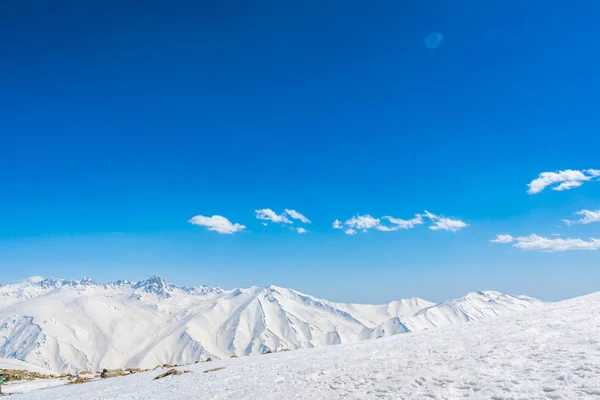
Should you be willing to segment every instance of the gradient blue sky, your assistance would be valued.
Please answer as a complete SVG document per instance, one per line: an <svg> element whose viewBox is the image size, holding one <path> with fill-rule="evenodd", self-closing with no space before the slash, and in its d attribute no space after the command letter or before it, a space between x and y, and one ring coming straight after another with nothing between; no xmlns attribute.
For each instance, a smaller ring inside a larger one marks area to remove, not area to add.
<svg viewBox="0 0 600 400"><path fill-rule="evenodd" d="M0 2L0 256L1 282L12 282L34 275L70 278L90 276L99 281L143 278L155 273L179 285L209 284L225 287L278 284L337 301L380 302L414 295L437 301L476 290L492 289L554 300L600 290L600 251L530 252L489 241L499 234L599 238L600 224L566 226L560 220L582 209L600 210L600 182L591 182L572 190L528 194L526 185L544 171L600 168L600 115L598 111L600 47L599 1L472 1L218 1L145 1L9 1ZM393 232L372 231L351 236L332 228L333 219L346 220L359 213L408 219L425 210L466 221L471 226L458 232L433 231L424 226ZM253 212L263 208L297 210L312 220L305 235L276 224L264 227ZM194 215L220 215L247 226L247 231L226 236L186 222ZM433 31L444 35L437 49L426 48L424 40Z"/></svg>

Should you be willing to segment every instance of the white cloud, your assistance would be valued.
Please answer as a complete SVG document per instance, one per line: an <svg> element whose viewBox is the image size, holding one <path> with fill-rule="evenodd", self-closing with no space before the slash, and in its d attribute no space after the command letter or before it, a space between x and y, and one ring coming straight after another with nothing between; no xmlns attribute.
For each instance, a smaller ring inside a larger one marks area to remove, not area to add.
<svg viewBox="0 0 600 400"><path fill-rule="evenodd" d="M346 221L345 225L351 228L364 229L370 229L375 227L379 225L380 220L371 216L367 214L368 215L356 216Z"/></svg>
<svg viewBox="0 0 600 400"><path fill-rule="evenodd" d="M423 220L422 215L416 213L415 217L409 220L398 219L390 216L385 216L381 218L388 221L395 226L388 230L409 229L413 228L417 225L423 224Z"/></svg>
<svg viewBox="0 0 600 400"><path fill-rule="evenodd" d="M354 231L359 230L366 232L371 229L387 232L396 231L402 229L411 229L424 223L424 217L429 218L433 224L429 229L436 230L446 230L455 232L470 225L462 221L435 215L425 210L425 214L417 214L411 219L407 220L386 216L380 218L376 218L368 214L362 215L358 215L348 220L343 223L336 219L332 225L336 229L343 229L344 225Z"/></svg>
<svg viewBox="0 0 600 400"><path fill-rule="evenodd" d="M577 220L569 220L563 219L562 221L568 225L579 224L587 224L591 223L600 222L600 210L593 211L587 210L582 210L574 214L584 216Z"/></svg>
<svg viewBox="0 0 600 400"><path fill-rule="evenodd" d="M513 237L510 235L497 235L496 239L491 241L497 243L514 243L513 247L519 248L526 251L535 251L554 252L572 250L595 250L600 248L600 239L590 238L588 241L576 238L576 239L549 238L539 236L535 234L530 234L532 235L521 237Z"/></svg>
<svg viewBox="0 0 600 400"><path fill-rule="evenodd" d="M345 232L344 233L348 235L353 235L357 233L356 230L350 228L350 229L345 230Z"/></svg>
<svg viewBox="0 0 600 400"><path fill-rule="evenodd" d="M284 213L291 217L291 218L299 220L304 223L311 223L311 221L303 215L296 211L295 210L285 209L285 211Z"/></svg>
<svg viewBox="0 0 600 400"><path fill-rule="evenodd" d="M232 234L237 232L242 231L247 227L238 223L233 224L226 218L222 216L216 215L209 217L198 215L191 218L188 222L195 225L204 226L208 227L209 230L217 232L223 234Z"/></svg>
<svg viewBox="0 0 600 400"><path fill-rule="evenodd" d="M513 237L511 235L505 234L507 235L502 234L498 234L497 236L496 234L496 239L492 240L491 241L491 242L496 243L510 243L514 241Z"/></svg>
<svg viewBox="0 0 600 400"><path fill-rule="evenodd" d="M528 194L534 194L539 193L549 186L552 186L552 190L559 191L569 190L581 186L587 181L600 177L600 170L590 169L585 170L564 170L553 172L544 172L542 173L528 185Z"/></svg>
<svg viewBox="0 0 600 400"><path fill-rule="evenodd" d="M454 232L460 231L459 230L469 226L470 225L460 220L447 218L442 216L435 215L425 210L425 216L430 219L433 224L429 229L434 230L444 230Z"/></svg>
<svg viewBox="0 0 600 400"><path fill-rule="evenodd" d="M301 227L297 227L296 229L299 234L307 233L308 231L305 229Z"/></svg>
<svg viewBox="0 0 600 400"><path fill-rule="evenodd" d="M268 220L277 223L283 223L292 224L292 222L286 217L284 213L280 215L276 214L272 209L265 209L255 210L256 218L262 220Z"/></svg>

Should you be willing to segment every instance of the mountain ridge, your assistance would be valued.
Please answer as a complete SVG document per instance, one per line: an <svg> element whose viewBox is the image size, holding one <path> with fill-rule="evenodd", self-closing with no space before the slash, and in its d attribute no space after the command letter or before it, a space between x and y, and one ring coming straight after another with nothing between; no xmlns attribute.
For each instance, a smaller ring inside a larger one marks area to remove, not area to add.
<svg viewBox="0 0 600 400"><path fill-rule="evenodd" d="M88 277L80 280L46 279L30 279L17 284L0 285L0 358L19 359L56 372L105 368L150 367L160 364L184 364L206 359L226 358L274 351L326 346L433 328L508 314L522 309L542 307L541 301L525 296L514 296L491 291L470 293L463 297L436 304L420 298L400 299L381 305L338 303L274 285L227 290L208 286L178 287L156 276L137 282L123 280L107 283L97 283Z"/></svg>

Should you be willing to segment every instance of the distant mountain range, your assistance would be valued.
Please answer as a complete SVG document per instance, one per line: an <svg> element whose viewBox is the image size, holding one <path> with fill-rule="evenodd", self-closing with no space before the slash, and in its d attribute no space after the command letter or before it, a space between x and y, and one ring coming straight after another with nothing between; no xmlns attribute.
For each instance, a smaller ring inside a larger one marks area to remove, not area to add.
<svg viewBox="0 0 600 400"><path fill-rule="evenodd" d="M76 281L35 278L16 284L0 285L0 358L21 360L57 372L128 367L148 368L160 364L183 364L211 358L226 358L275 351L326 346L439 327L475 320L482 320L526 309L541 307L544 303L531 297L510 295L492 291L470 293L463 297L436 304L419 298L403 299L380 305L334 303L289 289L274 286L227 290L208 286L178 287L154 276L138 283L122 280L105 284L96 283L88 278Z"/></svg>

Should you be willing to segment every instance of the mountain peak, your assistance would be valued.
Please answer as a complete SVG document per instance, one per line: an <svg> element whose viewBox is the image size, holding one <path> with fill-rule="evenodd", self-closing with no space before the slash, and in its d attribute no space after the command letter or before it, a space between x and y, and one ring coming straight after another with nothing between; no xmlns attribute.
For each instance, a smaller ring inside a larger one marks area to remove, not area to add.
<svg viewBox="0 0 600 400"><path fill-rule="evenodd" d="M417 298L401 300L379 305L335 303L287 288L273 285L223 291L209 286L179 287L154 275L138 282L118 281L107 283L93 283L92 279L69 280L49 278L33 283L22 283L0 286L0 358L18 358L46 366L58 372L77 370L97 370L106 366L131 366L145 368L161 363L190 363L209 357L213 359L261 353L281 348L292 349L324 346L490 318L516 311L541 306L541 302L522 296L503 295L496 292L471 293L464 298L435 305ZM131 349L141 342L160 343L137 355L131 355ZM60 355L54 343L63 341L77 350ZM107 344L107 346L89 346L90 342ZM88 333L84 335L73 335L72 331Z"/></svg>
<svg viewBox="0 0 600 400"><path fill-rule="evenodd" d="M148 293L152 293L157 294L163 296L170 297L172 293L176 286L159 277L155 275L153 275L149 278L136 283L131 287L135 290L141 290Z"/></svg>
<svg viewBox="0 0 600 400"><path fill-rule="evenodd" d="M96 283L91 279L93 278L88 277L84 277L78 282L82 285L92 285Z"/></svg>

